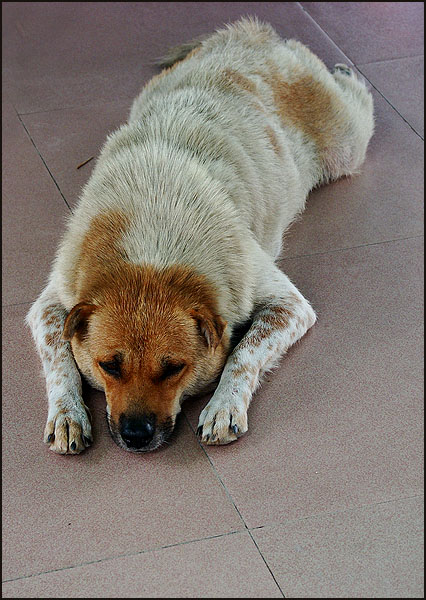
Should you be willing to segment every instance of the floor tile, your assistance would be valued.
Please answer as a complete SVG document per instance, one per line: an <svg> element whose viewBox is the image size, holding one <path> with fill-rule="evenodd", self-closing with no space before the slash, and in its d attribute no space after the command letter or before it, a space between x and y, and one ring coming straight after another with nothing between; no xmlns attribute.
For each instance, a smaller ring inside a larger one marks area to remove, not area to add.
<svg viewBox="0 0 426 600"><path fill-rule="evenodd" d="M276 528L265 528L252 531L254 538L286 597L297 598L423 598L423 498L419 497L342 512L288 522Z"/></svg>
<svg viewBox="0 0 426 600"><path fill-rule="evenodd" d="M282 269L312 303L318 314L318 322L299 343L288 352L255 395L249 411L249 432L230 446L203 446L249 528L328 511L416 495L423 491L422 441L423 390L422 386L423 354L422 239L413 239L297 259L282 261ZM185 403L184 408L195 431L200 411L208 398Z"/></svg>
<svg viewBox="0 0 426 600"><path fill-rule="evenodd" d="M308 197L305 211L297 222L292 225L285 237L283 256L291 257L423 234L424 188L423 172L424 160L424 143L378 93L374 91L375 113L375 132L368 147L366 159L358 174L314 190Z"/></svg>
<svg viewBox="0 0 426 600"><path fill-rule="evenodd" d="M296 3L259 2L250 4L237 2L198 3L195 12L193 2L97 3L22 3L3 4L3 75L4 87L19 113L92 105L131 99L135 97L142 85L157 72L153 62L172 46L188 41L199 35L212 32L217 28L248 14L256 15L262 20L270 21L283 37L295 37L306 43L331 66L345 58Z"/></svg>
<svg viewBox="0 0 426 600"><path fill-rule="evenodd" d="M248 533L237 533L225 536L162 549L133 556L129 556L45 574L4 584L3 597L76 597L167 598L177 597L184 598L266 598L283 597Z"/></svg>
<svg viewBox="0 0 426 600"><path fill-rule="evenodd" d="M55 184L10 104L4 103L2 108L3 138L2 142L3 156L2 182L3 186L2 219L3 280L2 287L4 304L12 304L34 300L46 283L56 247L64 228L65 218L69 214L69 210Z"/></svg>
<svg viewBox="0 0 426 600"><path fill-rule="evenodd" d="M422 2L301 2L302 6L348 57L356 64L423 54L424 50L424 31L423 27L424 11L424 6Z"/></svg>
<svg viewBox="0 0 426 600"><path fill-rule="evenodd" d="M424 56L405 58L357 66L359 69L412 127L419 134L424 136Z"/></svg>
<svg viewBox="0 0 426 600"><path fill-rule="evenodd" d="M94 446L78 456L62 456L51 453L41 440L47 414L44 382L40 374L41 369L28 330L24 328L23 319L28 306L4 308L3 332L3 577L8 579L123 554L242 529L242 522L183 418L172 444L146 456L127 453L116 446L107 432L103 393L88 392L87 401L93 415L94 427Z"/></svg>
<svg viewBox="0 0 426 600"><path fill-rule="evenodd" d="M92 103L93 98L109 101L135 96L140 85L139 79L150 67L143 57L147 52L147 41L143 32L147 27L143 25L146 11L137 7L146 3L50 3L27 3L3 5L3 34L4 60L3 74L4 82L19 113Z"/></svg>
<svg viewBox="0 0 426 600"><path fill-rule="evenodd" d="M117 129L126 122L130 111L131 101L125 102L100 105L96 107L86 107L22 115L21 118L58 184L67 201L71 207L75 205L82 188L89 178L97 157L108 135ZM78 168L82 163L91 157L95 159Z"/></svg>

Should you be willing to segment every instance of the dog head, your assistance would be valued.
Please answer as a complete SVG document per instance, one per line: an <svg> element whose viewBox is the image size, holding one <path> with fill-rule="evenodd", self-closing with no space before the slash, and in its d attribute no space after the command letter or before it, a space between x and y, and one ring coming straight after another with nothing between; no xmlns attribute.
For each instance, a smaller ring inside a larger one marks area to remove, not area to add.
<svg viewBox="0 0 426 600"><path fill-rule="evenodd" d="M63 338L70 341L75 359L82 373L93 383L104 390L106 395L108 424L114 441L125 450L137 452L154 450L167 440L173 430L184 397L198 392L214 381L220 373L226 360L229 344L225 321L217 314L214 290L202 277L185 268L158 269L130 265L102 283L102 292L97 291L95 299L78 303L68 314L65 324Z"/></svg>

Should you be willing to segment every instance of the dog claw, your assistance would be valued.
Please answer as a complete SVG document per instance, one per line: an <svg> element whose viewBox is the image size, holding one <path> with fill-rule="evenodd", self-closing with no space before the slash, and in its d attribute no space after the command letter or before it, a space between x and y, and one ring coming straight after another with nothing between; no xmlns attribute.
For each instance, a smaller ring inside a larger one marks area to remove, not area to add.
<svg viewBox="0 0 426 600"><path fill-rule="evenodd" d="M92 439L88 438L88 437L83 435L83 441L86 446L88 446L92 443Z"/></svg>
<svg viewBox="0 0 426 600"><path fill-rule="evenodd" d="M73 441L70 446L70 448L73 452L76 448L76 444L75 441Z"/></svg>
<svg viewBox="0 0 426 600"><path fill-rule="evenodd" d="M54 434L52 433L48 435L47 440L48 443L52 442L54 439Z"/></svg>
<svg viewBox="0 0 426 600"><path fill-rule="evenodd" d="M197 429L196 434L199 438L202 434L203 426L200 426Z"/></svg>
<svg viewBox="0 0 426 600"><path fill-rule="evenodd" d="M237 434L239 430L238 426L237 425L233 425L231 428L235 435L237 435Z"/></svg>
<svg viewBox="0 0 426 600"><path fill-rule="evenodd" d="M339 72L346 74L344 75L351 76L352 74L352 69L346 65L344 64L337 64L334 66L333 73L337 72L335 71L341 71Z"/></svg>

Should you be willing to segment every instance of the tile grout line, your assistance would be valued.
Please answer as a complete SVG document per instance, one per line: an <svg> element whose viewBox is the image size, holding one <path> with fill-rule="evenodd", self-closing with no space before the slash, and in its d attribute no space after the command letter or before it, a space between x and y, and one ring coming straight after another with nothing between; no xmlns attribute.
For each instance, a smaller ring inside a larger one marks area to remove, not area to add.
<svg viewBox="0 0 426 600"><path fill-rule="evenodd" d="M319 256L355 249L386 244L401 241L423 238L425 234L417 234L417 235L400 238L397 238L389 240L385 240L377 242L373 242L352 246L332 249L324 251L306 254L289 256L285 256L284 254L277 259L279 263L290 260L308 257Z"/></svg>
<svg viewBox="0 0 426 600"><path fill-rule="evenodd" d="M3 304L2 307L4 308L8 308L18 306L33 304L34 300L30 300L32 301L20 302L21 303Z"/></svg>
<svg viewBox="0 0 426 600"><path fill-rule="evenodd" d="M59 192L66 205L72 214L72 210L60 188L49 168L47 164L37 147L21 117L14 107L15 112L30 141L34 147L41 160L49 174L52 180Z"/></svg>
<svg viewBox="0 0 426 600"><path fill-rule="evenodd" d="M421 54L418 54L403 56L391 58L375 60L376 61L370 61L361 63L361 66L365 66L382 63L384 62L388 62L407 59L424 57L424 53L419 53Z"/></svg>
<svg viewBox="0 0 426 600"><path fill-rule="evenodd" d="M202 538L197 538L181 542L154 547L139 551L124 553L84 562L73 565L58 568L13 578L2 580L2 583L6 583L39 576L46 574L74 569L83 566L106 562L117 559L142 555L151 552L157 552L166 549L212 539L222 538L227 536L245 532L245 530L237 530L210 536Z"/></svg>
<svg viewBox="0 0 426 600"><path fill-rule="evenodd" d="M279 590L283 598L287 598L286 597L277 580L274 575L271 568L265 558L251 532L251 530L247 530L255 546L259 553L259 554L268 570L269 571L272 578Z"/></svg>
<svg viewBox="0 0 426 600"><path fill-rule="evenodd" d="M425 140L424 139L420 133L415 130L413 126L409 123L392 103L386 97L372 82L367 76L361 69L357 64L356 68L369 83L380 95L388 104L400 117L412 130L423 142Z"/></svg>
<svg viewBox="0 0 426 600"><path fill-rule="evenodd" d="M186 414L184 413L185 419L191 430L193 434L196 438L197 443L205 455L207 459L210 464L211 468L225 492L228 498L231 502L239 516L247 532L259 553L259 554L266 566L273 580L277 586L284 599L285 596L274 575L271 569L259 548L251 533L251 532L230 493L216 469L210 457L204 447L199 440Z"/></svg>
<svg viewBox="0 0 426 600"><path fill-rule="evenodd" d="M270 529L285 526L286 523L290 522L301 521L313 518L317 516L341 514L347 512L389 503L417 498L423 498L424 494L418 494L418 495L375 503L373 503L347 509L343 509L339 511L331 511L329 512L325 511L312 515L295 519L287 519L286 521L262 526L254 527L248 530L249 533L260 554L282 594L284 598L286 597L281 589L259 547L251 532L253 531L263 529Z"/></svg>
<svg viewBox="0 0 426 600"><path fill-rule="evenodd" d="M212 539L216 539L240 533L247 533L266 528L270 528L284 525L288 522L300 521L316 517L317 516L338 514L349 511L395 502L417 498L423 498L424 494L415 494L417 495L407 497L397 498L380 502L361 505L356 507L348 508L337 511L325 511L304 517L293 519L288 519L284 521L255 527L242 529L215 535L165 545L151 548L136 552L131 552L80 563L73 565L39 572L28 575L2 580L2 583L12 582L39 576L46 574L73 569L82 566L107 562L115 559L141 555L151 552L155 552L170 548L181 546ZM252 536L250 536L258 549L258 547ZM263 554L259 551L264 561Z"/></svg>
<svg viewBox="0 0 426 600"><path fill-rule="evenodd" d="M338 45L330 36L319 24L303 6L301 3L302 2L298 2L296 3L299 7L306 15L312 22L323 34L332 44L339 52L343 54L343 55L351 64L355 64L352 60Z"/></svg>
<svg viewBox="0 0 426 600"><path fill-rule="evenodd" d="M16 112L18 116L28 116L41 114L62 111L70 110L89 109L96 109L100 104L103 106L121 106L125 104L128 107L127 110L130 111L130 106L132 102L133 98L128 98L128 99L105 101L98 103L91 102L88 104L79 104L67 106L59 108L53 108L41 110L22 112L18 112L14 106Z"/></svg>
<svg viewBox="0 0 426 600"><path fill-rule="evenodd" d="M240 533L245 533L247 530L236 530L226 533L212 536L208 536L204 538L199 538L158 547L151 548L138 552L127 553L85 562L56 569L49 570L13 578L2 580L2 583L9 583L53 573L65 571L84 566L106 562L117 559L142 555L151 552L157 552L162 550L204 541L214 539L220 538ZM269 566L266 562L255 541L248 530L248 532L256 547L262 559L270 572L273 579L280 591L283 597L285 597L272 572Z"/></svg>
<svg viewBox="0 0 426 600"><path fill-rule="evenodd" d="M267 529L284 526L288 523L293 523L318 517L338 515L347 512L351 512L391 503L394 503L419 498L423 498L424 494L420 493L412 496L395 498L378 502L374 502L353 506L348 506L348 507L330 511L326 510L300 517L284 519L284 520L273 523L267 523L264 525L256 526L249 529L252 531L263 529Z"/></svg>
<svg viewBox="0 0 426 600"><path fill-rule="evenodd" d="M386 102L400 117L412 130L417 136L424 141L424 139L411 125L392 104L374 85L368 78L359 68L356 64L338 45L322 27L315 20L306 9L302 6L300 2L297 2L297 4L302 11L308 16L315 25L327 38L347 59L353 65L354 65L370 84L381 96ZM422 56L421 54L416 56ZM368 64L367 62L362 64Z"/></svg>
<svg viewBox="0 0 426 600"><path fill-rule="evenodd" d="M205 455L215 475L235 509L246 530L248 530L248 528L243 517L242 516L233 499L218 473L205 449L199 440L186 414L184 412L184 417L192 432L193 433L200 448Z"/></svg>

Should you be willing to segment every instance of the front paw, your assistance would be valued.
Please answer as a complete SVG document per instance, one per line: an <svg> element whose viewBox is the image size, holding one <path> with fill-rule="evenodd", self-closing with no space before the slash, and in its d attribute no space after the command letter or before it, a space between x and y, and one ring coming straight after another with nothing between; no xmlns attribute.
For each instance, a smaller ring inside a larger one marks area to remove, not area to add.
<svg viewBox="0 0 426 600"><path fill-rule="evenodd" d="M202 442L211 445L223 445L234 441L248 430L247 408L247 403L242 399L232 399L232 401L221 401L214 396L200 414L198 426L197 434Z"/></svg>
<svg viewBox="0 0 426 600"><path fill-rule="evenodd" d="M78 406L65 408L59 406L56 412L49 414L48 420L44 432L44 442L49 444L49 449L60 454L79 454L92 443L92 439L91 426L88 414L88 410L86 406L82 404Z"/></svg>

